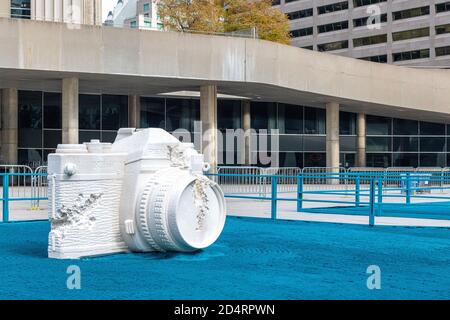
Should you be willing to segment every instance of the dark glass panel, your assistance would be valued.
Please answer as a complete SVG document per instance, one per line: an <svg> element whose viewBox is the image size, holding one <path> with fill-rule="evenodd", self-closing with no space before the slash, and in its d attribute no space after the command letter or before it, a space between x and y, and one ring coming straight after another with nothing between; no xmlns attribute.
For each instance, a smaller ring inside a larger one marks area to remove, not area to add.
<svg viewBox="0 0 450 320"><path fill-rule="evenodd" d="M305 153L304 156L304 166L307 167L325 167L326 165L326 153Z"/></svg>
<svg viewBox="0 0 450 320"><path fill-rule="evenodd" d="M299 168L303 167L303 155L302 153L290 152L280 152L279 155L279 163L280 167L299 167Z"/></svg>
<svg viewBox="0 0 450 320"><path fill-rule="evenodd" d="M304 136L303 138L304 150L307 151L326 151L326 137L322 136Z"/></svg>
<svg viewBox="0 0 450 320"><path fill-rule="evenodd" d="M420 156L420 166L423 167L445 167L446 165L446 154L442 153L421 153Z"/></svg>
<svg viewBox="0 0 450 320"><path fill-rule="evenodd" d="M446 143L445 142L446 138L442 137L435 137L429 138L425 137L421 137L420 140L420 151L423 152L444 152Z"/></svg>
<svg viewBox="0 0 450 320"><path fill-rule="evenodd" d="M366 156L367 166L370 167L380 167L384 168L389 167L391 166L392 158L392 154L388 153L368 153Z"/></svg>
<svg viewBox="0 0 450 320"><path fill-rule="evenodd" d="M423 135L436 135L441 136L445 135L445 126L444 124L425 122L420 122L420 134Z"/></svg>
<svg viewBox="0 0 450 320"><path fill-rule="evenodd" d="M62 97L60 93L44 93L44 128L55 129L62 129L62 100L61 102Z"/></svg>
<svg viewBox="0 0 450 320"><path fill-rule="evenodd" d="M348 168L349 167L354 167L355 165L356 159L356 155L352 153L341 153L340 156L340 160L341 166Z"/></svg>
<svg viewBox="0 0 450 320"><path fill-rule="evenodd" d="M33 167L39 166L39 165L43 164L42 154L42 150L40 149L19 149L18 152L18 164L23 165L27 165Z"/></svg>
<svg viewBox="0 0 450 320"><path fill-rule="evenodd" d="M128 97L120 95L102 95L102 130L117 130L123 127L128 127Z"/></svg>
<svg viewBox="0 0 450 320"><path fill-rule="evenodd" d="M58 144L62 144L62 131L60 130L44 130L44 148L51 149L56 149Z"/></svg>
<svg viewBox="0 0 450 320"><path fill-rule="evenodd" d="M18 122L19 127L18 138L18 146L24 148L42 148L42 92L26 91L19 91L18 100L19 115Z"/></svg>
<svg viewBox="0 0 450 320"><path fill-rule="evenodd" d="M80 143L89 142L93 139L94 139L101 140L100 131L86 131L80 130L79 133L79 141Z"/></svg>
<svg viewBox="0 0 450 320"><path fill-rule="evenodd" d="M417 135L418 133L418 121L401 119L393 119L393 134L396 135Z"/></svg>
<svg viewBox="0 0 450 320"><path fill-rule="evenodd" d="M303 133L303 107L294 105L284 104L279 103L278 106L278 124L279 132L283 134L283 133L288 134L299 134Z"/></svg>
<svg viewBox="0 0 450 320"><path fill-rule="evenodd" d="M140 100L140 104L141 110L140 114L141 118L141 122L140 127L143 128L149 128L149 127L165 129L166 126L165 121L165 99L161 98L157 98L141 97Z"/></svg>
<svg viewBox="0 0 450 320"><path fill-rule="evenodd" d="M81 94L79 97L79 129L100 130L100 119L101 107L100 103L101 97L98 95L91 95Z"/></svg>
<svg viewBox="0 0 450 320"><path fill-rule="evenodd" d="M418 150L418 138L416 137L394 137L393 140L393 151L396 152L417 152Z"/></svg>
<svg viewBox="0 0 450 320"><path fill-rule="evenodd" d="M200 120L200 105L199 100L193 99L166 99L167 115L167 130L171 132L177 129L184 129L190 132L194 132L194 122Z"/></svg>
<svg viewBox="0 0 450 320"><path fill-rule="evenodd" d="M280 151L299 151L303 150L302 136L298 135L279 135L279 147Z"/></svg>
<svg viewBox="0 0 450 320"><path fill-rule="evenodd" d="M326 134L326 113L325 109L324 109L305 107L304 113L305 115L305 129L304 133L307 134Z"/></svg>
<svg viewBox="0 0 450 320"><path fill-rule="evenodd" d="M112 143L114 142L117 135L117 131L102 131L101 134L101 141L104 142L108 142Z"/></svg>
<svg viewBox="0 0 450 320"><path fill-rule="evenodd" d="M390 135L391 133L391 118L381 117L377 116L367 115L366 118L366 125L367 135Z"/></svg>
<svg viewBox="0 0 450 320"><path fill-rule="evenodd" d="M357 138L355 137L341 136L340 139L340 151L355 151L356 149L356 142Z"/></svg>
<svg viewBox="0 0 450 320"><path fill-rule="evenodd" d="M344 112L340 112L340 134L343 135L356 135L356 114L354 113Z"/></svg>
<svg viewBox="0 0 450 320"><path fill-rule="evenodd" d="M237 100L218 100L217 112L218 114L218 129L223 131L226 129L238 129L242 127L241 122L241 101Z"/></svg>
<svg viewBox="0 0 450 320"><path fill-rule="evenodd" d="M251 102L251 125L252 129L258 130L263 129L276 129L276 104L268 102Z"/></svg>
<svg viewBox="0 0 450 320"><path fill-rule="evenodd" d="M368 152L384 152L391 151L391 138L389 137L366 137L366 147Z"/></svg>
<svg viewBox="0 0 450 320"><path fill-rule="evenodd" d="M418 154L416 153L394 153L393 156L393 166L396 167L418 167Z"/></svg>

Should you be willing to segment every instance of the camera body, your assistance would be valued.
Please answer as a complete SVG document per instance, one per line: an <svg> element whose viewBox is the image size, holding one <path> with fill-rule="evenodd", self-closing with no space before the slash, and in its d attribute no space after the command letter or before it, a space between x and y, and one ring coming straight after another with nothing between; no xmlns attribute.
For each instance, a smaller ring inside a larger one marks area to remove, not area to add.
<svg viewBox="0 0 450 320"><path fill-rule="evenodd" d="M116 140L113 144L93 140L89 143L74 145L59 145L56 153L50 154L48 159L49 199L49 215L51 222L48 251L49 258L69 259L132 251L136 252L169 251L189 252L208 247L217 240L224 227L226 214L225 201L222 191L217 184L202 174L209 169L202 156L195 150L192 144L183 143L162 129L153 128L141 130L130 128L124 128L119 130Z"/></svg>

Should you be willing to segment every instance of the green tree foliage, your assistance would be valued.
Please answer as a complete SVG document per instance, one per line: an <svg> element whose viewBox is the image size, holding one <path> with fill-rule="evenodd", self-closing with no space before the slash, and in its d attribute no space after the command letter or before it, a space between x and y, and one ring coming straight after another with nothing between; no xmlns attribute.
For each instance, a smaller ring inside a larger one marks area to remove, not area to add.
<svg viewBox="0 0 450 320"><path fill-rule="evenodd" d="M214 32L231 32L247 30L252 28L256 28L259 38L284 44L290 44L289 22L288 17L277 8L272 7L272 0L163 0L159 0L158 7L158 11L162 24L166 30L189 31Z"/></svg>

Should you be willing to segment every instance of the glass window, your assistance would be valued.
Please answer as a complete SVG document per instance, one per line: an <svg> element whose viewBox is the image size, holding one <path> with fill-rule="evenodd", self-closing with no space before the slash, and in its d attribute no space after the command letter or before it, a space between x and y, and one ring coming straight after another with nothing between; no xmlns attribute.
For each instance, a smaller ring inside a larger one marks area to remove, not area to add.
<svg viewBox="0 0 450 320"><path fill-rule="evenodd" d="M303 133L303 107L294 105L284 104L280 103L278 106L278 128L280 133L291 134L299 134Z"/></svg>
<svg viewBox="0 0 450 320"><path fill-rule="evenodd" d="M307 151L326 151L326 137L324 136L304 136L303 139L304 150Z"/></svg>
<svg viewBox="0 0 450 320"><path fill-rule="evenodd" d="M356 137L348 136L341 136L340 139L340 151L353 151L353 153L356 149Z"/></svg>
<svg viewBox="0 0 450 320"><path fill-rule="evenodd" d="M446 47L441 47L435 48L436 56L443 56L450 55L450 46L444 46Z"/></svg>
<svg viewBox="0 0 450 320"><path fill-rule="evenodd" d="M354 46L355 47L365 46L378 44L387 42L387 34L383 34L385 35L379 35L367 37L359 38L353 40Z"/></svg>
<svg viewBox="0 0 450 320"><path fill-rule="evenodd" d="M143 10L144 12L148 12L150 9L150 4L148 3L144 3L143 6Z"/></svg>
<svg viewBox="0 0 450 320"><path fill-rule="evenodd" d="M421 49L423 50L419 50L404 52L395 53L394 52L393 57L394 62L401 61L411 60L429 58L430 54L430 49Z"/></svg>
<svg viewBox="0 0 450 320"><path fill-rule="evenodd" d="M332 12L344 10L348 9L348 1L345 1L341 2L325 5L317 7L318 13L319 15L324 14L330 13Z"/></svg>
<svg viewBox="0 0 450 320"><path fill-rule="evenodd" d="M291 31L290 34L292 38L303 37L308 36L313 34L313 28L311 27L307 27L309 28L296 29Z"/></svg>
<svg viewBox="0 0 450 320"><path fill-rule="evenodd" d="M265 129L276 129L276 103L260 102L255 102L251 101L251 125L252 129L258 130Z"/></svg>
<svg viewBox="0 0 450 320"><path fill-rule="evenodd" d="M293 12L288 12L287 15L289 20L293 20L303 18L309 17L313 16L313 8L309 8L307 9L301 10ZM287 2L286 0L285 2Z"/></svg>
<svg viewBox="0 0 450 320"><path fill-rule="evenodd" d="M194 122L200 120L200 104L199 100L195 99L166 99L167 121L167 130L171 132L178 129L184 129L190 132L194 132Z"/></svg>
<svg viewBox="0 0 450 320"><path fill-rule="evenodd" d="M303 150L303 145L302 136L298 135L279 135L279 145L280 151L298 151Z"/></svg>
<svg viewBox="0 0 450 320"><path fill-rule="evenodd" d="M80 130L79 133L79 143L89 142L93 139L101 140L101 132L99 131L92 131Z"/></svg>
<svg viewBox="0 0 450 320"><path fill-rule="evenodd" d="M390 135L391 133L391 118L367 115L366 118L366 125L367 135Z"/></svg>
<svg viewBox="0 0 450 320"><path fill-rule="evenodd" d="M102 98L102 130L117 130L123 127L128 127L128 97L120 95L103 95Z"/></svg>
<svg viewBox="0 0 450 320"><path fill-rule="evenodd" d="M343 135L356 135L356 115L355 113L345 112L340 112L339 123L340 121L340 134Z"/></svg>
<svg viewBox="0 0 450 320"><path fill-rule="evenodd" d="M40 149L19 149L18 152L18 164L21 165L25 165L29 166L34 167L41 165L43 162L42 154L42 150Z"/></svg>
<svg viewBox="0 0 450 320"><path fill-rule="evenodd" d="M356 162L356 155L353 153L341 153L340 156L340 161L341 165L347 168L350 167L354 167Z"/></svg>
<svg viewBox="0 0 450 320"><path fill-rule="evenodd" d="M19 117L18 122L19 129L18 136L19 139L18 146L24 148L42 148L42 92L34 91L19 91L18 100Z"/></svg>
<svg viewBox="0 0 450 320"><path fill-rule="evenodd" d="M389 167L391 166L392 158L392 154L390 153L368 153L366 156L366 163L368 167L380 167L384 168Z"/></svg>
<svg viewBox="0 0 450 320"><path fill-rule="evenodd" d="M223 131L226 129L237 129L241 128L241 100L218 100L218 104L217 108L218 118L217 120L218 124L218 129Z"/></svg>
<svg viewBox="0 0 450 320"><path fill-rule="evenodd" d="M419 16L428 15L430 12L430 7L428 6L422 6L424 7L413 8L405 10L397 11L392 13L394 21L404 19L411 18Z"/></svg>
<svg viewBox="0 0 450 320"><path fill-rule="evenodd" d="M346 20L347 21L342 21L328 24L322 25L320 25L316 28L318 29L318 33L323 33L348 29L348 21Z"/></svg>
<svg viewBox="0 0 450 320"><path fill-rule="evenodd" d="M396 135L417 135L418 133L418 121L401 119L393 119L393 134Z"/></svg>
<svg viewBox="0 0 450 320"><path fill-rule="evenodd" d="M440 3L435 5L436 7L436 13L440 13L450 11L450 1L446 1L448 2Z"/></svg>
<svg viewBox="0 0 450 320"><path fill-rule="evenodd" d="M305 129L304 132L306 134L326 134L326 113L325 109L305 107L304 112Z"/></svg>
<svg viewBox="0 0 450 320"><path fill-rule="evenodd" d="M13 18L30 19L31 17L31 0L11 0L11 17ZM5 1L7 0L3 0L1 1Z"/></svg>
<svg viewBox="0 0 450 320"><path fill-rule="evenodd" d="M348 40L344 40L342 41L332 42L330 43L320 44L316 47L318 47L318 51L324 52L325 51L330 51L343 49L347 49L348 47Z"/></svg>
<svg viewBox="0 0 450 320"><path fill-rule="evenodd" d="M356 29L356 27L367 26L367 25L369 21L369 17L361 17L363 18L359 18L353 19L353 25ZM387 14L385 13L380 15L380 22L382 23L386 23L387 21ZM374 18L373 22L371 19L370 23L375 24L377 21L376 22Z"/></svg>
<svg viewBox="0 0 450 320"><path fill-rule="evenodd" d="M385 2L388 0L353 0L354 6L355 7L365 6L378 3Z"/></svg>
<svg viewBox="0 0 450 320"><path fill-rule="evenodd" d="M91 95L81 94L79 97L79 129L100 130L100 118L101 110L100 102L101 98L100 95Z"/></svg>
<svg viewBox="0 0 450 320"><path fill-rule="evenodd" d="M140 128L147 128L152 127L166 129L165 118L165 99L161 98L157 98L141 97L140 100L140 106L141 110L140 114L141 120Z"/></svg>
<svg viewBox="0 0 450 320"><path fill-rule="evenodd" d="M435 27L436 33L436 34L440 35L438 34L443 34L450 33L450 24L447 24L443 25L439 25Z"/></svg>
<svg viewBox="0 0 450 320"><path fill-rule="evenodd" d="M396 167L418 167L418 154L416 153L394 153L393 156L393 166Z"/></svg>
<svg viewBox="0 0 450 320"><path fill-rule="evenodd" d="M307 167L325 167L326 165L326 153L305 153L304 156L304 166Z"/></svg>
<svg viewBox="0 0 450 320"><path fill-rule="evenodd" d="M387 152L392 150L391 147L391 138L389 137L366 137L366 147L368 152Z"/></svg>
<svg viewBox="0 0 450 320"><path fill-rule="evenodd" d="M303 167L303 155L302 153L292 152L280 152L279 155L279 166L282 167L299 167L299 168Z"/></svg>
<svg viewBox="0 0 450 320"><path fill-rule="evenodd" d="M408 30L399 32L394 32L392 33L393 41L398 41L416 38L429 36L429 26L425 28L416 29L412 30Z"/></svg>
<svg viewBox="0 0 450 320"><path fill-rule="evenodd" d="M421 153L420 156L420 166L423 167L445 167L446 165L446 154L442 153Z"/></svg>
<svg viewBox="0 0 450 320"><path fill-rule="evenodd" d="M393 151L396 152L418 152L418 146L419 148L418 138L416 137L394 137L393 140Z"/></svg>
<svg viewBox="0 0 450 320"><path fill-rule="evenodd" d="M421 137L420 140L420 151L423 152L444 152L445 150L446 143L445 142L446 139L443 137L435 137L429 138L425 137Z"/></svg>
<svg viewBox="0 0 450 320"><path fill-rule="evenodd" d="M101 134L101 141L104 142L108 142L112 143L114 142L117 135L117 131L102 131Z"/></svg>
<svg viewBox="0 0 450 320"><path fill-rule="evenodd" d="M445 135L445 125L443 124L427 122L420 122L420 134L423 135Z"/></svg>
<svg viewBox="0 0 450 320"><path fill-rule="evenodd" d="M44 130L44 148L51 149L56 149L58 144L62 144L62 130Z"/></svg>
<svg viewBox="0 0 450 320"><path fill-rule="evenodd" d="M61 93L44 93L44 128L58 129L62 129L62 116L61 107L62 103L61 98Z"/></svg>
<svg viewBox="0 0 450 320"><path fill-rule="evenodd" d="M374 62L381 63L387 63L387 55L379 55L375 56L359 58L358 59Z"/></svg>

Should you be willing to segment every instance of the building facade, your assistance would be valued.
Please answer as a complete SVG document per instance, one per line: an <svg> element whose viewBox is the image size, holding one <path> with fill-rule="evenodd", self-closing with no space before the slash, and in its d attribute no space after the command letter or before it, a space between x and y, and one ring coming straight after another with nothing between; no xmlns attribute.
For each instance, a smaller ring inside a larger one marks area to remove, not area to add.
<svg viewBox="0 0 450 320"><path fill-rule="evenodd" d="M98 25L102 24L102 7L101 0L3 0L0 4L0 17L10 17L17 18L38 20L79 24L85 24Z"/></svg>
<svg viewBox="0 0 450 320"><path fill-rule="evenodd" d="M337 54L345 56L377 62L411 66L440 67L446 68L450 66L450 1L440 0L344 0L277 0L274 4L287 14L290 21L291 32L293 39L293 45L303 48Z"/></svg>
<svg viewBox="0 0 450 320"><path fill-rule="evenodd" d="M127 27L143 29L147 28L160 29L162 27L158 20L156 0L119 0L113 10L109 12L106 24L121 27Z"/></svg>
<svg viewBox="0 0 450 320"><path fill-rule="evenodd" d="M246 151L254 155L265 153L277 155L279 166L298 167L332 167L363 166L389 167L450 166L450 111L448 107L448 95L450 91L450 75L447 70L424 70L377 64L365 61L314 52L253 39L114 28L85 26L61 28L58 23L44 23L16 17L10 10L10 18L0 18L1 157L2 163L35 165L42 164L59 143L78 143L97 139L111 143L119 127L160 127L172 133L182 128L194 143L200 139L199 150L205 152L205 141L213 141L214 147L208 157L217 165L242 165L232 154L237 150L227 148L226 143L197 130L196 121L201 121L204 127L224 132L228 129L254 129L249 141L259 141L245 145ZM275 136L279 147L258 143L262 136ZM183 90L198 91L197 97L172 94ZM245 164L264 166L257 156L258 162Z"/></svg>

